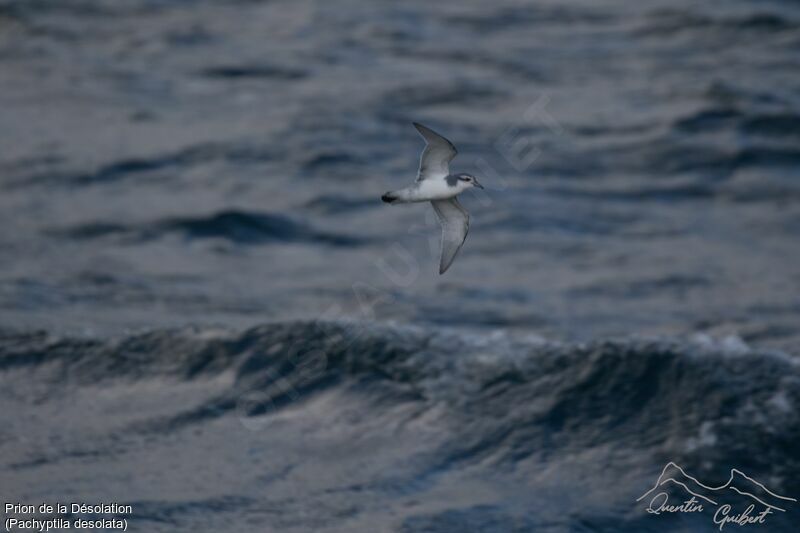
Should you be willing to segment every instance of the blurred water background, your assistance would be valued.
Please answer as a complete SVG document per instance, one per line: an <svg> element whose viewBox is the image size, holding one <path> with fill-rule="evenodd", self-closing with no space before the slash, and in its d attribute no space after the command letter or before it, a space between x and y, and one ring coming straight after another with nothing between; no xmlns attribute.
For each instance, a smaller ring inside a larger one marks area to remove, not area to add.
<svg viewBox="0 0 800 533"><path fill-rule="evenodd" d="M374 308L375 318L470 328L521 328L555 338L589 339L604 335L714 333L772 347L798 347L800 100L800 8L792 2L521 2L395 3L276 1L191 2L160 0L24 1L0 2L0 247L0 318L5 325L96 332L189 323L249 325L270 319L315 318L326 312L362 318L352 284L360 282L392 297ZM378 196L413 179L421 142L410 121L425 122L449 137L461 150L452 168L473 172L498 191L464 200L472 214L471 233L452 273L435 276L437 228L426 205L387 209ZM409 255L419 272L406 287L385 272L410 280Z"/></svg>
<svg viewBox="0 0 800 533"><path fill-rule="evenodd" d="M0 417L0 458L16 498L58 498L66 492L136 502L150 531L226 529L380 531L699 531L713 523L654 522L630 501L672 459L722 484L729 468L750 466L755 477L800 497L797 483L800 373L787 356L800 350L800 4L788 1L602 1L390 2L299 0L0 0L0 374L10 407ZM428 205L386 207L379 195L413 180L422 143L410 121L425 123L450 138L461 151L450 168L473 173L491 190L462 200L472 215L470 235L450 271L437 275L439 228ZM298 364L322 349L324 367L311 380Z"/></svg>

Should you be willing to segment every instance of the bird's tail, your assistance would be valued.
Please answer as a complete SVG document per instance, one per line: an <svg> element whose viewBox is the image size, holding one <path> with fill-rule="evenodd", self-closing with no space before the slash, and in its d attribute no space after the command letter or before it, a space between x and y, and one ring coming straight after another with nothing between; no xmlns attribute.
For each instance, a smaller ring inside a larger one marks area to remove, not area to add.
<svg viewBox="0 0 800 533"><path fill-rule="evenodd" d="M399 195L394 192L390 191L382 195L381 198L383 202L391 204L399 199Z"/></svg>

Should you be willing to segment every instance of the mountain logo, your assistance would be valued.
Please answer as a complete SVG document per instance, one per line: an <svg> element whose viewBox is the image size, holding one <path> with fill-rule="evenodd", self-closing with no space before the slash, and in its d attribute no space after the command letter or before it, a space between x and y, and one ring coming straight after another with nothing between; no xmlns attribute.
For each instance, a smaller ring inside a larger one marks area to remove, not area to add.
<svg viewBox="0 0 800 533"><path fill-rule="evenodd" d="M721 531L726 524L746 525L766 523L767 517L775 512L785 512L789 505L797 503L797 499L780 495L770 490L766 486L736 469L731 469L729 479L723 485L715 487L704 484L688 474L674 462L669 462L664 468L654 486L638 498L637 502L644 501L648 504L645 509L648 513L656 515L667 513L702 513L708 509L716 509L712 518ZM744 509L735 510L730 499L744 501ZM678 504L672 503L669 499L677 494L683 494L683 500Z"/></svg>

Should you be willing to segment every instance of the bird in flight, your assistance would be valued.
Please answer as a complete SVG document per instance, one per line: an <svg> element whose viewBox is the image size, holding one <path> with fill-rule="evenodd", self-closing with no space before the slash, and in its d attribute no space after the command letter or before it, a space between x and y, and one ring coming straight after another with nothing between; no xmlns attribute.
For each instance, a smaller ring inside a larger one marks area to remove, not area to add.
<svg viewBox="0 0 800 533"><path fill-rule="evenodd" d="M415 183L405 188L385 193L381 198L384 202L392 204L399 203L430 202L442 226L441 256L440 260L439 273L443 274L451 265L466 238L469 227L469 215L457 200L457 195L472 187L484 188L475 177L467 173L450 174L449 163L457 155L457 150L451 142L424 125L414 122L413 125L426 141L420 160L419 170Z"/></svg>

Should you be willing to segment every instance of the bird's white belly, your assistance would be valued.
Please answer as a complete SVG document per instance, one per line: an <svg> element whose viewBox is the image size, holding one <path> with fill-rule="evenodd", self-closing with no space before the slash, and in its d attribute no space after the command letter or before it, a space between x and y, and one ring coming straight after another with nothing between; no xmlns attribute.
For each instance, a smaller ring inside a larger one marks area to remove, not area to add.
<svg viewBox="0 0 800 533"><path fill-rule="evenodd" d="M444 179L431 179L429 180L425 180L419 183L419 187L417 193L419 201L430 200L438 200L451 198L457 195L459 191L459 187L449 187Z"/></svg>

